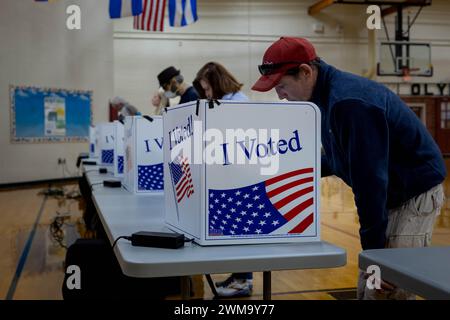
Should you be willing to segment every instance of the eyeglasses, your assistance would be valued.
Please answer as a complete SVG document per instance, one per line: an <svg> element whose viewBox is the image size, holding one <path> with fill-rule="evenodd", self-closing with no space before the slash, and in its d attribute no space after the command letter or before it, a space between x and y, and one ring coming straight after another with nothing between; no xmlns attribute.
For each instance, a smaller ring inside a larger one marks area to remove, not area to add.
<svg viewBox="0 0 450 320"><path fill-rule="evenodd" d="M285 61L287 62L278 63L274 63L262 64L258 66L258 69L262 76L263 75L269 75L275 73L276 73L277 70L283 66L289 64L301 64L305 62L295 61Z"/></svg>

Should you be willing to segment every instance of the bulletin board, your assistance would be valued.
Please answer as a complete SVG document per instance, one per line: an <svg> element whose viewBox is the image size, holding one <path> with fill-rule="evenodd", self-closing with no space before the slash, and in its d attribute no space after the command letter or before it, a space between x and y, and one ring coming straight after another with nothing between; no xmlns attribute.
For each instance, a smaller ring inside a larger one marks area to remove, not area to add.
<svg viewBox="0 0 450 320"><path fill-rule="evenodd" d="M89 141L89 130L92 120L92 91L71 90L48 88L42 88L26 86L10 86L11 133L11 142L16 143L68 142L85 142Z"/></svg>

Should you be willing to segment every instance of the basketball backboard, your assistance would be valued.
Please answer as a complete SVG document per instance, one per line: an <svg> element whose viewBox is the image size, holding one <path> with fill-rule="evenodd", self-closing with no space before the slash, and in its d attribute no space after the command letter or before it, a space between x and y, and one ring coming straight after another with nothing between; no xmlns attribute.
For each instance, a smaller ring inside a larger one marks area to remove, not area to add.
<svg viewBox="0 0 450 320"><path fill-rule="evenodd" d="M431 77L433 74L433 69L431 61L431 45L428 43L421 43L405 41L393 41L389 42L381 42L379 48L379 55L377 69L377 75L382 76L420 76Z"/></svg>

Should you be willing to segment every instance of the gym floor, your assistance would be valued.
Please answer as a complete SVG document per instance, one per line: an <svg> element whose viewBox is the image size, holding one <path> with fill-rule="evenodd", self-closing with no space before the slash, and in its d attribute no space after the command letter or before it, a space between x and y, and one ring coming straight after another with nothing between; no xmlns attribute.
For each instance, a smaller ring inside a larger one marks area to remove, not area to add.
<svg viewBox="0 0 450 320"><path fill-rule="evenodd" d="M52 189L64 188L65 194L72 196L68 198L57 195L44 196L42 193L50 186L44 185L25 189L5 190L0 193L0 299L62 299L61 288L64 275L63 264L67 244L71 243L81 235L88 236L82 221L82 203L76 197L78 189L77 183L76 184L52 185ZM272 299L354 299L356 295L356 283L358 254L361 250L358 231L359 225L351 190L339 179L335 177L322 178L321 219L322 239L347 249L347 263L345 267L331 269L280 271L272 272ZM446 198L442 212L436 221L433 237L433 246L450 245L450 177L445 180ZM201 281L201 277L195 277L195 298L213 299L206 280ZM262 299L262 273L254 273L254 293L252 297L244 299ZM227 275L213 275L214 280L224 280ZM450 158L446 158L447 171L450 172Z"/></svg>

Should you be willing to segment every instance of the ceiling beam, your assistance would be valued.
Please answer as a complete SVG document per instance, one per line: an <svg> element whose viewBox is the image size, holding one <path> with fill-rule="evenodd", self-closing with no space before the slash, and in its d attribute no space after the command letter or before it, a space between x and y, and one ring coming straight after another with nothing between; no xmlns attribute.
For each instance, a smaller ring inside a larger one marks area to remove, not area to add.
<svg viewBox="0 0 450 320"><path fill-rule="evenodd" d="M334 2L334 0L320 0L308 8L308 14L310 15L314 15L318 13L323 9L333 4Z"/></svg>
<svg viewBox="0 0 450 320"><path fill-rule="evenodd" d="M402 4L402 8L406 8L412 6L426 6L431 5L431 0L430 1L426 0L416 1L418 0L407 0L404 2L400 4ZM381 10L381 14L383 17L390 14L397 12L397 6L391 6Z"/></svg>
<svg viewBox="0 0 450 320"><path fill-rule="evenodd" d="M328 7L335 3L338 4L351 4L368 5L372 4L379 5L391 5L390 7L386 8L381 11L382 16L384 16L396 12L398 6L402 6L404 8L411 6L426 6L431 5L432 0L406 0L402 1L388 0L320 0L308 8L308 15L314 15L318 13L327 7Z"/></svg>

